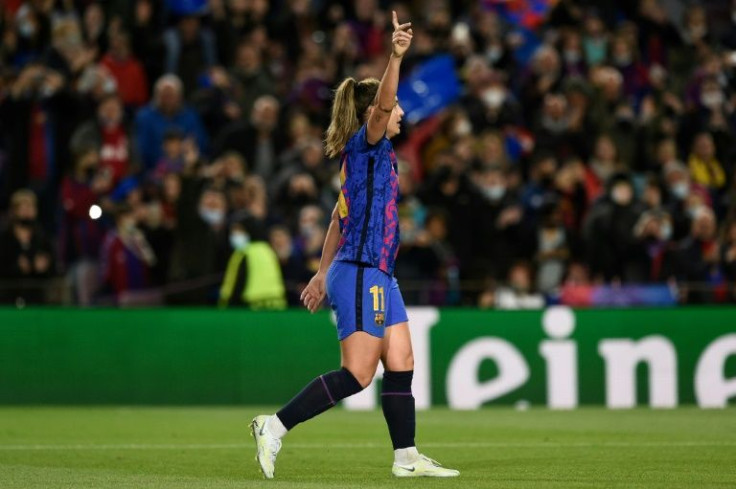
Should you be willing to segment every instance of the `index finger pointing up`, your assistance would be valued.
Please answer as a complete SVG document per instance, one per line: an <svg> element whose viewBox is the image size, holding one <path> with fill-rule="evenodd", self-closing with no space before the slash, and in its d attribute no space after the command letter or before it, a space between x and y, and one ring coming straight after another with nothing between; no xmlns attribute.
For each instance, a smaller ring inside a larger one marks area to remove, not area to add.
<svg viewBox="0 0 736 489"><path fill-rule="evenodd" d="M396 11L392 11L392 23L395 31L399 29L399 24L397 15Z"/></svg>

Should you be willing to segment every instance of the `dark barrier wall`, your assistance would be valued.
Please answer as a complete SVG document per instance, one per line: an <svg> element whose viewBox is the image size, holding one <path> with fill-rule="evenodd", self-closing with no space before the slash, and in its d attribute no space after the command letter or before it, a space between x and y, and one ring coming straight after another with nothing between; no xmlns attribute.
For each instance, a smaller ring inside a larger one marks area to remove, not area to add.
<svg viewBox="0 0 736 489"><path fill-rule="evenodd" d="M736 401L736 308L700 308L573 311L567 308L551 308L546 311L508 312L415 308L410 310L416 360L414 391L418 406L447 405L460 409L472 409L491 403L527 403L567 409L582 404L601 404L621 408L647 404L662 408L694 403L706 407L721 407ZM287 400L312 377L339 366L339 348L328 312L313 315L299 311L267 313L230 310L4 310L0 310L0 404L278 404ZM375 387L349 399L348 408L373 408L378 399Z"/></svg>

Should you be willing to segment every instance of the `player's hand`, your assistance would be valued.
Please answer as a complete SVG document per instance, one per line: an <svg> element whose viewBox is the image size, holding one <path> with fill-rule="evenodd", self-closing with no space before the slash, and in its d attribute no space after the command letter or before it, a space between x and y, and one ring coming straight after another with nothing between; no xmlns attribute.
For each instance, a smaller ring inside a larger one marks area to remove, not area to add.
<svg viewBox="0 0 736 489"><path fill-rule="evenodd" d="M316 312L319 308L326 294L325 287L325 274L318 272L310 281L301 294L300 300L304 303L305 307L312 313Z"/></svg>
<svg viewBox="0 0 736 489"><path fill-rule="evenodd" d="M392 11L392 22L394 30L392 37L392 55L401 58L410 47L413 34L411 27L411 23L399 24L397 15L395 11Z"/></svg>

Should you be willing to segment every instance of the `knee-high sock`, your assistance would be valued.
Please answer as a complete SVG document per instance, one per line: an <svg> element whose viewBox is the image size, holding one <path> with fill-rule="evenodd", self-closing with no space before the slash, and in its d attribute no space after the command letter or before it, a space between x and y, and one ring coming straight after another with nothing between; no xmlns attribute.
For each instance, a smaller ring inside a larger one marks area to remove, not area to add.
<svg viewBox="0 0 736 489"><path fill-rule="evenodd" d="M387 424L394 449L401 449L415 446L416 419L415 414L415 401L411 391L411 386L414 370L398 372L394 371L384 371L382 387L382 409Z"/></svg>
<svg viewBox="0 0 736 489"><path fill-rule="evenodd" d="M364 389L348 369L342 368L341 369L321 375L311 382L276 414L287 430L291 429L296 425L322 413L332 407L339 401Z"/></svg>

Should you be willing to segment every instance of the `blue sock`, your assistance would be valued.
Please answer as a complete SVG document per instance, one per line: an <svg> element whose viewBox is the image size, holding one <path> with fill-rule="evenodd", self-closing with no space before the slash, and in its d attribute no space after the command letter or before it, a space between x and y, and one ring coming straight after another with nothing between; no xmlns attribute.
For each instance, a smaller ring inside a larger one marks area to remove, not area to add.
<svg viewBox="0 0 736 489"><path fill-rule="evenodd" d="M382 384L382 408L394 449L401 449L415 446L416 419L415 414L415 400L412 394L411 389L413 370L400 372L392 371L385 371Z"/></svg>
<svg viewBox="0 0 736 489"><path fill-rule="evenodd" d="M363 388L350 371L344 368L327 373L318 377L311 382L276 414L288 431L296 425L324 412L341 400L362 390Z"/></svg>

